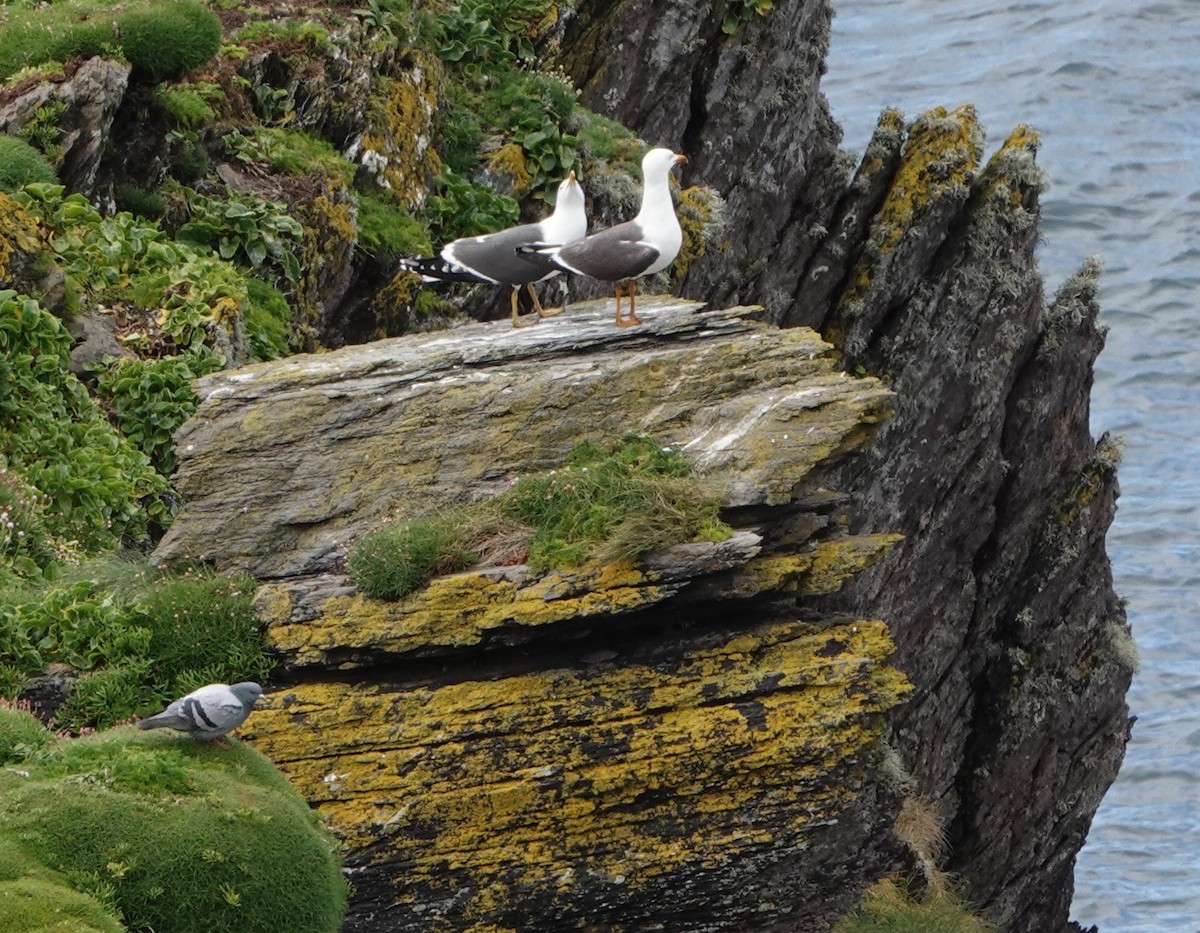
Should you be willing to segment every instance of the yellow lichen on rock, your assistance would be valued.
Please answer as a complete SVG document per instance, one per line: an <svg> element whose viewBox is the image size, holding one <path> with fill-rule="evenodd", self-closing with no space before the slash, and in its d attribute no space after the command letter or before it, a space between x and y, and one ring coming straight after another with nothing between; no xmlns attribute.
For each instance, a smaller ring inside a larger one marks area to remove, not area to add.
<svg viewBox="0 0 1200 933"><path fill-rule="evenodd" d="M269 622L266 644L300 664L324 663L329 652L357 649L399 654L437 647L461 647L479 643L488 632L511 626L530 627L601 614L615 615L655 604L674 590L655 585L653 572L635 570L629 563L596 565L569 576L556 572L509 578L502 574L478 572L456 574L434 578L427 587L396 603L377 600L356 594L332 597L321 605L319 618L294 625ZM285 584L266 584L260 597L265 619L289 620L291 611L280 611L287 601Z"/></svg>
<svg viewBox="0 0 1200 933"><path fill-rule="evenodd" d="M436 60L422 58L410 69L380 83L386 92L372 110L372 126L355 148L355 156L374 173L378 180L393 191L400 204L409 209L419 208L424 201L431 179L440 173L442 162L433 146L434 118L437 107L437 92L434 78L438 68Z"/></svg>
<svg viewBox="0 0 1200 933"><path fill-rule="evenodd" d="M774 847L802 845L806 833L835 820L857 793L853 766L878 752L884 711L899 702L909 689L902 675L885 664L893 648L883 623L862 621L819 630L793 621L771 624L653 663L625 663L582 671L563 669L396 690L377 684L306 683L280 692L251 721L251 740L280 766L353 849L387 837L389 856L407 866L396 882L397 904L437 889L448 871L471 902L464 915L484 922L498 907L531 894L570 897L570 877L608 877L636 887L682 867L727 864ZM783 822L770 815L781 808L794 814Z"/></svg>
<svg viewBox="0 0 1200 933"><path fill-rule="evenodd" d="M0 191L0 288L9 285L14 258L22 255L31 257L39 253L44 249L42 235L36 222L20 204L5 192Z"/></svg>

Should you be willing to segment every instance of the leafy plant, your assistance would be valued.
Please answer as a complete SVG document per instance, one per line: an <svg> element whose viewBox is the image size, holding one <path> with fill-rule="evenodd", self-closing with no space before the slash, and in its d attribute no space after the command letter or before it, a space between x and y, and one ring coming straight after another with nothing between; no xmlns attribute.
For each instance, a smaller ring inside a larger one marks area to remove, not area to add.
<svg viewBox="0 0 1200 933"><path fill-rule="evenodd" d="M114 361L99 372L96 389L98 397L106 403L122 433L142 450L161 474L168 476L174 471L177 460L173 440L176 429L194 413L198 402L192 383L201 376L219 370L222 364L220 358L204 348L154 360L128 359Z"/></svg>
<svg viewBox="0 0 1200 933"><path fill-rule="evenodd" d="M46 524L45 509L49 499L33 488L19 475L3 466L0 457L0 566L8 567L15 574L26 577L37 576L56 559L54 541ZM0 365L0 380L4 376Z"/></svg>
<svg viewBox="0 0 1200 933"><path fill-rule="evenodd" d="M240 261L258 270L269 260L279 268L288 280L294 282L299 278L299 262L290 244L301 242L303 228L296 220L288 215L286 206L251 194L236 194L224 199L209 198L188 190L187 199L192 218L179 229L177 236L180 241L202 244L214 249L222 259Z"/></svg>
<svg viewBox="0 0 1200 933"><path fill-rule="evenodd" d="M163 506L153 501L166 490L166 482L151 467L146 457L116 432L68 367L72 338L63 325L33 300L0 290L0 353L9 365L8 378L0 382L0 445L10 470L15 470L37 495L48 497L44 517L49 533L63 541L75 541L84 551L108 549L125 537L138 541L145 535L148 517L166 518Z"/></svg>
<svg viewBox="0 0 1200 933"><path fill-rule="evenodd" d="M440 17L438 23L439 52L444 60L461 64L470 73L479 75L485 67L531 61L534 56L532 41L536 25L546 16L551 4L548 0L464 0Z"/></svg>
<svg viewBox="0 0 1200 933"><path fill-rule="evenodd" d="M68 107L64 101L52 100L40 106L29 121L16 134L53 161L58 157L58 145L62 135L59 119Z"/></svg>
<svg viewBox="0 0 1200 933"><path fill-rule="evenodd" d="M447 171L435 181L437 193L427 199L424 212L435 239L441 242L494 231L516 223L520 209L513 199L495 193L488 188L475 184L451 171Z"/></svg>
<svg viewBox="0 0 1200 933"><path fill-rule="evenodd" d="M773 0L732 0L722 20L722 31L728 35L735 35L753 15L765 16L774 8Z"/></svg>
<svg viewBox="0 0 1200 933"><path fill-rule="evenodd" d="M53 183L57 181L55 171L43 155L26 141L17 137L0 135L0 190L14 192L31 183Z"/></svg>

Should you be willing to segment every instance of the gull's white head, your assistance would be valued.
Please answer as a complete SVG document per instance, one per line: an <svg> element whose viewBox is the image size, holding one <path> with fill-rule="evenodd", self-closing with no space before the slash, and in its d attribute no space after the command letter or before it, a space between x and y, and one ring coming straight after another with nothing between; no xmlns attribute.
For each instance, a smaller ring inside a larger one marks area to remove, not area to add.
<svg viewBox="0 0 1200 933"><path fill-rule="evenodd" d="M577 179L575 171L573 169L559 185L555 205L555 213L583 213L585 205L585 194Z"/></svg>
<svg viewBox="0 0 1200 933"><path fill-rule="evenodd" d="M649 151L644 157L642 163L643 178L647 181L654 179L665 179L670 171L675 165L687 163L687 157L665 148L656 148Z"/></svg>

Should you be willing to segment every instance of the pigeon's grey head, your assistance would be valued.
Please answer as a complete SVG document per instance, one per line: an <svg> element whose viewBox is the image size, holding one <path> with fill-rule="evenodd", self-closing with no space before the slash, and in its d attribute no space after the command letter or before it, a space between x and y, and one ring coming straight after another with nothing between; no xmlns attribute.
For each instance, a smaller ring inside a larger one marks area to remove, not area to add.
<svg viewBox="0 0 1200 933"><path fill-rule="evenodd" d="M555 212L569 212L582 214L585 206L585 194L577 179L575 171L572 170L558 188L555 204Z"/></svg>
<svg viewBox="0 0 1200 933"><path fill-rule="evenodd" d="M263 689L258 683L252 682L241 682L236 684L231 685L230 689L245 706L252 706L263 694Z"/></svg>
<svg viewBox="0 0 1200 933"><path fill-rule="evenodd" d="M644 179L659 178L664 178L675 165L687 163L687 157L665 148L656 148L649 151L643 158L642 167Z"/></svg>

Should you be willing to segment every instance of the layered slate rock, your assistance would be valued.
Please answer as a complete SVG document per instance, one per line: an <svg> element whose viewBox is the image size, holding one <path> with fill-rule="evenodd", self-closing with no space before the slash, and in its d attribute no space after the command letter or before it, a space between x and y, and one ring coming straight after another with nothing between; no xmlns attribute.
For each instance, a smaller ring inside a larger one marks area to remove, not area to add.
<svg viewBox="0 0 1200 933"><path fill-rule="evenodd" d="M178 438L186 507L155 555L158 561L198 558L265 577L256 602L280 666L270 704L255 715L246 736L272 757L345 840L356 891L346 929L368 931L483 929L559 930L589 923L615 928L823 930L855 903L865 882L909 864L904 843L891 832L900 804L900 778L885 765L884 716L908 695L907 681L887 662L894 646L882 621L812 608L897 544L893 534L847 532L844 497L821 481L838 462L859 452L891 409L892 395L879 381L840 373L834 349L805 329L784 330L754 321L755 308L703 311L695 303L646 299L639 329L614 329L608 302L576 305L564 316L516 331L503 321L224 372L200 382L201 406ZM501 491L514 476L555 466L579 440L608 441L634 430L680 447L720 489L734 533L725 541L687 543L631 560L539 571L524 565L479 568L439 578L398 602L380 602L358 593L339 565L347 542L395 514L426 514Z"/></svg>
<svg viewBox="0 0 1200 933"><path fill-rule="evenodd" d="M265 579L334 570L352 538L395 514L425 514L496 494L523 472L553 468L582 439L612 440L631 432L648 434L685 450L701 470L722 475L728 507L786 504L815 466L859 448L890 410L890 393L875 380L850 378L836 369L834 349L807 330L782 331L752 321L750 307L698 313L696 303L643 301L646 326L615 333L605 302L573 306L568 314L519 331L504 322L396 339L215 374L199 382L200 407L176 438L180 464L174 481L187 504L158 549L156 559L200 558L220 568L245 570Z"/></svg>

